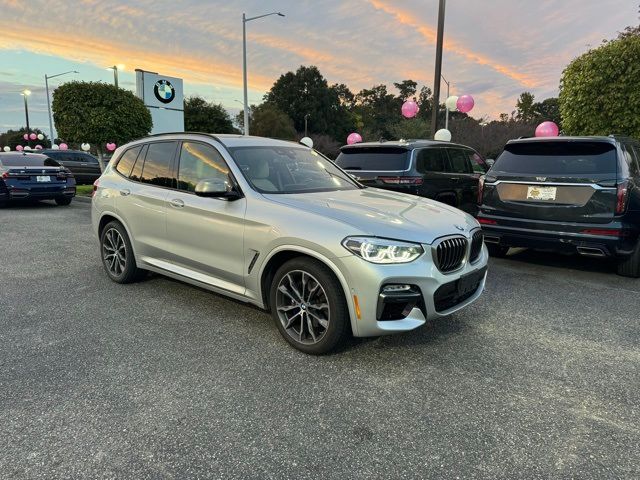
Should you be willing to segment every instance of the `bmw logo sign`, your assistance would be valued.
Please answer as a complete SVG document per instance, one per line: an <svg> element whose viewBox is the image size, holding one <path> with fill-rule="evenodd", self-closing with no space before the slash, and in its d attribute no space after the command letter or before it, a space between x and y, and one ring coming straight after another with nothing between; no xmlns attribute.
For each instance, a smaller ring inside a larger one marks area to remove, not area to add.
<svg viewBox="0 0 640 480"><path fill-rule="evenodd" d="M175 89L171 83L167 80L162 79L156 82L154 86L154 94L157 99L161 102L167 104L171 102L175 97Z"/></svg>

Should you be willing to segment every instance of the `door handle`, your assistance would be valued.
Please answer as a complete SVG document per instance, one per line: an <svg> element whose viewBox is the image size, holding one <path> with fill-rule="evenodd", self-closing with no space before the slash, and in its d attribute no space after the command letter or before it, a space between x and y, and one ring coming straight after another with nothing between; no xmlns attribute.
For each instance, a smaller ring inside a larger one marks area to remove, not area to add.
<svg viewBox="0 0 640 480"><path fill-rule="evenodd" d="M179 199L174 199L170 200L170 205L175 208L181 208L185 205L183 200Z"/></svg>
<svg viewBox="0 0 640 480"><path fill-rule="evenodd" d="M123 196L127 196L131 193L130 190L126 189L121 189L120 191L120 195Z"/></svg>
<svg viewBox="0 0 640 480"><path fill-rule="evenodd" d="M89 164L85 163L81 163L81 166L86 166Z"/></svg>

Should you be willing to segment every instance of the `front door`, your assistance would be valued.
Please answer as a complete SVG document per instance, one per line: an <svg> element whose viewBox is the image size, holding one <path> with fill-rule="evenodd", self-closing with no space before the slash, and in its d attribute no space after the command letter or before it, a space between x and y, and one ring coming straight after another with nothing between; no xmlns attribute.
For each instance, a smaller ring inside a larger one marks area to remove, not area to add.
<svg viewBox="0 0 640 480"><path fill-rule="evenodd" d="M242 198L232 201L221 198L210 198L197 196L194 192L198 181L209 179L228 179L230 174L228 167L220 153L212 145L195 141L184 141L180 148L177 174L178 188L170 193L167 199L167 236L171 263L189 271L185 273L206 283L240 294L244 293L244 249L243 242L246 199Z"/></svg>
<svg viewBox="0 0 640 480"><path fill-rule="evenodd" d="M477 199L478 185L480 174L474 172L471 162L469 150L462 148L446 148L449 158L450 177L454 183L457 199L457 207L471 214L477 213Z"/></svg>

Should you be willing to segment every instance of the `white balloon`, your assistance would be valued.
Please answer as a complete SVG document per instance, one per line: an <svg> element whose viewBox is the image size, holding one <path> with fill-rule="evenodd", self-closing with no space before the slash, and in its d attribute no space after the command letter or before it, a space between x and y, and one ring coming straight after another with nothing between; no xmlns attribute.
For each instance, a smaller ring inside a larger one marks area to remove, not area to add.
<svg viewBox="0 0 640 480"><path fill-rule="evenodd" d="M3 148L4 152L10 152L11 148L8 146L6 146Z"/></svg>
<svg viewBox="0 0 640 480"><path fill-rule="evenodd" d="M25 146L23 150L29 150L29 151L33 149L29 146Z"/></svg>
<svg viewBox="0 0 640 480"><path fill-rule="evenodd" d="M313 148L313 140L309 137L304 137L298 142L310 148Z"/></svg>
<svg viewBox="0 0 640 480"><path fill-rule="evenodd" d="M435 140L448 142L451 141L452 136L450 131L446 129L440 129L435 133L434 138Z"/></svg>
<svg viewBox="0 0 640 480"><path fill-rule="evenodd" d="M449 111L457 111L457 104L458 96L454 95L450 96L446 99L445 104Z"/></svg>
<svg viewBox="0 0 640 480"><path fill-rule="evenodd" d="M44 135L42 134L38 134L37 137L38 140L42 140L44 139Z"/></svg>
<svg viewBox="0 0 640 480"><path fill-rule="evenodd" d="M81 145L81 149L84 151L89 151L90 149L90 144L88 143L82 143Z"/></svg>
<svg viewBox="0 0 640 480"><path fill-rule="evenodd" d="M54 150L58 150L59 149L59 145L55 144L53 144L51 148Z"/></svg>

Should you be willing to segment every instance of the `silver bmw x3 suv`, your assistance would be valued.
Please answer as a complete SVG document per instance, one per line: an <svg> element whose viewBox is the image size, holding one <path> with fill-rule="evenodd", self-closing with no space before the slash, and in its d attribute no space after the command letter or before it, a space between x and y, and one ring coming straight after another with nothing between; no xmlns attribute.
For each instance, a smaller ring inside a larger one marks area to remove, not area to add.
<svg viewBox="0 0 640 480"><path fill-rule="evenodd" d="M129 283L140 279L146 271L154 271L270 310L279 331L290 344L306 353L321 354L336 348L349 332L356 336L372 336L412 330L432 319L450 314L477 300L484 288L488 256L478 222L468 214L449 206L419 197L363 186L315 150L295 143L257 137L179 133L153 136L119 147L102 176L95 182L92 206L93 227L99 238L101 259L107 274L114 282Z"/></svg>

